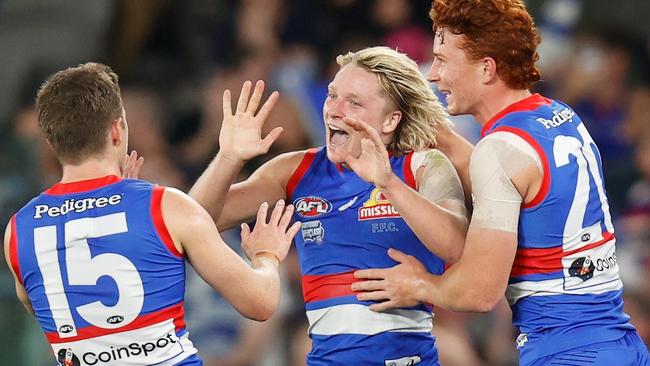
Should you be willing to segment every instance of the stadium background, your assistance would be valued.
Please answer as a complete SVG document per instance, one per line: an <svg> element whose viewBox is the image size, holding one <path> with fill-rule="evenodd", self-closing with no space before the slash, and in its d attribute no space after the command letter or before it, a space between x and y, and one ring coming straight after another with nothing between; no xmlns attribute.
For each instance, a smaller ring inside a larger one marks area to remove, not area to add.
<svg viewBox="0 0 650 366"><path fill-rule="evenodd" d="M244 80L264 79L283 95L266 127L285 125L285 132L268 156L323 143L321 108L326 85L336 71L335 55L379 43L405 51L428 71L432 38L427 12L431 2L423 0L137 0L0 0L0 221L4 227L13 212L34 195L59 180L60 169L37 129L33 103L35 92L45 77L56 70L88 61L106 62L119 73L131 136L129 143L147 159L141 177L157 183L187 189L216 152L221 114L221 93L226 87L237 91ZM650 217L650 2L643 0L529 0L528 5L545 40L540 49L543 80L536 90L572 104L587 124L603 155L607 186L617 230L618 257L625 286L625 307L646 343L650 341ZM295 256L291 256L284 266L285 287L281 309L267 324L245 321L188 270L187 312L190 334L209 365L302 365L309 346L299 288L299 272ZM437 310L434 328L444 365L515 365L514 332L510 324L510 311L503 302L491 314L458 314ZM4 265L0 271L0 365L42 366L53 363L36 322L23 310L15 296L12 278ZM472 141L476 141L479 128L468 117L455 118L456 127ZM236 247L239 233L227 231L223 236ZM240 179L264 161L260 159L249 163Z"/></svg>

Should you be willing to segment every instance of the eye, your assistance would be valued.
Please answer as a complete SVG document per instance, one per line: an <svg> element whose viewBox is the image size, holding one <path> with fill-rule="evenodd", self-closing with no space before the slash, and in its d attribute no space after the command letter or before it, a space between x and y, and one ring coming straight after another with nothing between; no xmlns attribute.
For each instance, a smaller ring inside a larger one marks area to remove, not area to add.
<svg viewBox="0 0 650 366"><path fill-rule="evenodd" d="M360 107L361 105L361 103L356 100L352 99L354 100L350 100L350 104L356 107Z"/></svg>
<svg viewBox="0 0 650 366"><path fill-rule="evenodd" d="M335 99L337 97L336 94L332 93L333 92L328 92L327 94L327 98L330 99Z"/></svg>

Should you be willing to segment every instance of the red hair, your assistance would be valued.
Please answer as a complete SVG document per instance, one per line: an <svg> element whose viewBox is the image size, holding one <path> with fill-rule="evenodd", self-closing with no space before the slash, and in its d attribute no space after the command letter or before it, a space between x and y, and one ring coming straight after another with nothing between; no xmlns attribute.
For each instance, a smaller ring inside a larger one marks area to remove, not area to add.
<svg viewBox="0 0 650 366"><path fill-rule="evenodd" d="M510 87L514 89L530 89L534 83L540 80L541 74L535 64L539 57L536 49L541 40L532 18L521 0L433 0L431 10L429 14L434 23L434 33L444 28L453 34L463 36L461 46L471 60L479 60L484 57L490 57L495 60L499 77Z"/></svg>

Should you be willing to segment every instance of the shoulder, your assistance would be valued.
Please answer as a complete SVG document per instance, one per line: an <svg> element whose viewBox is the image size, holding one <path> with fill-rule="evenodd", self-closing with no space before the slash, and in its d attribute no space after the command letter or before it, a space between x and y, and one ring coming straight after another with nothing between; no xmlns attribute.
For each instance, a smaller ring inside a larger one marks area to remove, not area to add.
<svg viewBox="0 0 650 366"><path fill-rule="evenodd" d="M471 161L475 164L488 159L500 162L504 162L519 159L523 159L528 160L532 159L536 162L540 162L540 156L533 146L525 139L517 133L506 131L497 131L486 136L477 143L473 152Z"/></svg>
<svg viewBox="0 0 650 366"><path fill-rule="evenodd" d="M414 152L411 162L411 167L414 172L419 192L423 191L426 186L437 189L444 185L449 185L449 187L461 186L460 179L456 170L451 162L444 153L436 149Z"/></svg>
<svg viewBox="0 0 650 366"><path fill-rule="evenodd" d="M261 166L255 173L256 175L260 175L285 183L301 169L306 170L321 150L318 148L313 148L304 150L289 152L278 155Z"/></svg>
<svg viewBox="0 0 650 366"><path fill-rule="evenodd" d="M425 150L414 152L411 161L411 170L416 173L416 180L418 179L418 175L421 175L421 172L431 170L438 170L442 174L448 174L450 173L457 174L450 160L444 153L437 149L428 149Z"/></svg>

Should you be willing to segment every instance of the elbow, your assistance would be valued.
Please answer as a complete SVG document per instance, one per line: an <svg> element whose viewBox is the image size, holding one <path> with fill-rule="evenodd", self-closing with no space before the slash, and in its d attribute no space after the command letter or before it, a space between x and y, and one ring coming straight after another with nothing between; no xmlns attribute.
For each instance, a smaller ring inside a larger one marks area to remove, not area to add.
<svg viewBox="0 0 650 366"><path fill-rule="evenodd" d="M468 311L482 313L486 313L492 311L496 306L500 300L500 298L493 296L487 295L481 295L475 296L469 299L468 308L465 310Z"/></svg>
<svg viewBox="0 0 650 366"><path fill-rule="evenodd" d="M450 244L446 253L443 259L447 265L452 265L459 261L462 255L464 249L465 241L463 237L459 237L459 238Z"/></svg>
<svg viewBox="0 0 650 366"><path fill-rule="evenodd" d="M240 313L245 317L251 320L262 322L270 319L277 309L277 302L272 304L268 303L260 303L256 304L250 309L247 310L247 311Z"/></svg>

